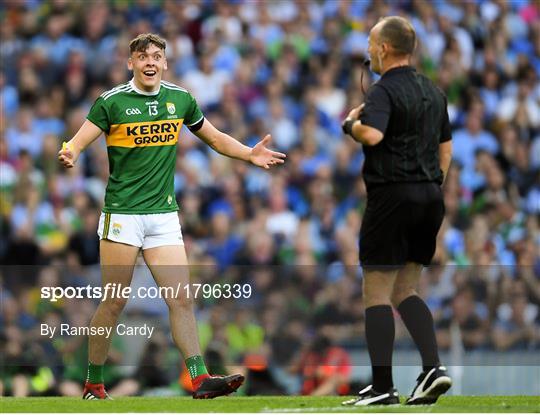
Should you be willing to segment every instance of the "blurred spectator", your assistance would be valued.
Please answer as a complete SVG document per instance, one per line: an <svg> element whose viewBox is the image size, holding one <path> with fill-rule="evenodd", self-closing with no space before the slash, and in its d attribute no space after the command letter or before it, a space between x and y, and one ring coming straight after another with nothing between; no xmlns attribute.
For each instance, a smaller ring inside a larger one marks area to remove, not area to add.
<svg viewBox="0 0 540 415"><path fill-rule="evenodd" d="M510 304L503 304L499 307L493 335L493 342L497 350L519 349L536 348L540 340L540 326L534 321L538 315L538 306L528 303L526 294L516 294L510 300Z"/></svg>
<svg viewBox="0 0 540 415"><path fill-rule="evenodd" d="M197 69L188 71L183 78L183 83L191 92L196 98L199 105L202 109L210 110L215 109L220 102L225 84L231 81L230 77L225 71L212 68L212 56L205 52L199 59L199 68Z"/></svg>
<svg viewBox="0 0 540 415"><path fill-rule="evenodd" d="M45 57L45 59L50 60L53 65L62 65L67 59L69 52L75 48L80 46L80 40L68 33L68 31L73 22L73 15L65 14L56 14L51 16L47 19L44 32L40 33L32 40L31 45L35 52Z"/></svg>
<svg viewBox="0 0 540 415"><path fill-rule="evenodd" d="M246 310L237 310L234 320L226 324L225 330L228 346L228 352L231 357L233 362L242 356L249 352L257 351L262 346L264 337L264 332L258 323L252 319L251 313Z"/></svg>
<svg viewBox="0 0 540 415"><path fill-rule="evenodd" d="M465 350L475 349L487 344L488 340L486 330L486 322L480 318L476 310L473 293L470 289L464 289L453 297L451 307L448 311L449 315L445 316L437 325L437 341L442 349L450 347L451 336L450 332L452 324L457 324L461 332L461 337Z"/></svg>
<svg viewBox="0 0 540 415"><path fill-rule="evenodd" d="M16 120L16 124L6 130L6 138L8 145L9 153L11 157L15 157L23 150L29 153L32 157L37 158L40 154L42 149L44 137L44 131L40 130L35 122L34 114L31 108L27 107L21 107L17 113Z"/></svg>
<svg viewBox="0 0 540 415"><path fill-rule="evenodd" d="M305 327L300 320L293 320L288 322L285 326L274 335L270 341L272 356L270 368L272 374L275 381L282 386L288 395L296 395L300 393L301 389L301 378L294 371L293 363L299 360L299 354L302 348L305 334Z"/></svg>
<svg viewBox="0 0 540 415"><path fill-rule="evenodd" d="M97 227L99 217L96 213L95 209L90 208L82 212L82 229L78 232L72 235L69 241L68 246L69 251L75 253L80 264L84 266L99 264L99 238L95 231Z"/></svg>
<svg viewBox="0 0 540 415"><path fill-rule="evenodd" d="M213 256L221 271L232 265L236 255L242 247L243 242L242 239L235 235L230 233L230 215L225 211L219 210L212 214L211 221L211 226L212 238L209 239L206 245L206 251L212 258Z"/></svg>
<svg viewBox="0 0 540 415"><path fill-rule="evenodd" d="M345 93L342 89L337 88L333 85L334 81L334 74L331 67L327 70L319 72L318 86L315 90L315 99L317 107L331 117L338 118L342 115L345 109L346 98Z"/></svg>
<svg viewBox="0 0 540 415"><path fill-rule="evenodd" d="M5 115L11 117L15 115L18 109L19 105L19 101L18 92L16 87L7 83L6 77L4 72L0 70L0 102L5 113Z"/></svg>
<svg viewBox="0 0 540 415"><path fill-rule="evenodd" d="M474 161L475 155L478 150L484 150L495 156L499 147L495 138L492 134L482 129L482 120L480 115L475 113L469 113L467 117L465 128L454 132L453 135L453 158L461 164L465 170L470 170L474 169Z"/></svg>
<svg viewBox="0 0 540 415"><path fill-rule="evenodd" d="M285 112L285 108L280 100L274 99L269 104L269 113L266 121L266 125L269 131L275 139L274 140L276 147L281 151L287 151L298 142L298 132L297 128L291 119L287 115Z"/></svg>
<svg viewBox="0 0 540 415"><path fill-rule="evenodd" d="M530 87L527 83L522 81L518 85L517 92L501 100L497 110L497 116L500 120L505 122L512 121L516 123L519 127L529 129L538 128L540 125L540 105L536 99L532 96L532 91Z"/></svg>
<svg viewBox="0 0 540 415"><path fill-rule="evenodd" d="M270 200L269 201L270 212L266 224L266 230L271 234L285 239L290 241L293 237L298 229L299 223L298 217L290 210L288 209L286 197L283 189L277 188L269 195Z"/></svg>
<svg viewBox="0 0 540 415"><path fill-rule="evenodd" d="M171 374L171 368L168 361L170 346L164 333L158 331L146 345L134 377L140 381L140 387L144 390L146 395L151 395L158 394L162 395L167 393L166 389L171 383L174 378Z"/></svg>
<svg viewBox="0 0 540 415"><path fill-rule="evenodd" d="M340 395L347 395L349 391L349 387L351 367L350 357L346 351L340 347L332 345L331 341L327 338L323 336L318 336L313 341L309 348L300 359L299 368L303 381L301 393L304 395L319 396L339 394Z"/></svg>

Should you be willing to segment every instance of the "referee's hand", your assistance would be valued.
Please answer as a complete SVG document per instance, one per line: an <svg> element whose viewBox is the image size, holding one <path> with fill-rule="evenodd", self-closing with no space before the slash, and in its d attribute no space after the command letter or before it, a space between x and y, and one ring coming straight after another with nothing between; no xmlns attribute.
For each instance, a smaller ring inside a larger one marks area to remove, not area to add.
<svg viewBox="0 0 540 415"><path fill-rule="evenodd" d="M362 112L365 105L365 103L363 103L357 107L352 109L349 113L347 117L348 118L355 120L358 120Z"/></svg>

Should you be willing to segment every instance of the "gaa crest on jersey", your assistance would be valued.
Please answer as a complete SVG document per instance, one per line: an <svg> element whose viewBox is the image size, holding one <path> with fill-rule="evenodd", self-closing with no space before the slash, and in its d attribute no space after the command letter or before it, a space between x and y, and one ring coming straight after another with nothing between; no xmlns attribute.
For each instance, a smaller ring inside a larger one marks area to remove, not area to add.
<svg viewBox="0 0 540 415"><path fill-rule="evenodd" d="M168 195L167 202L169 205L172 203L172 196L170 195Z"/></svg>
<svg viewBox="0 0 540 415"><path fill-rule="evenodd" d="M174 103L168 102L166 104L167 110L169 114L175 114L176 110Z"/></svg>

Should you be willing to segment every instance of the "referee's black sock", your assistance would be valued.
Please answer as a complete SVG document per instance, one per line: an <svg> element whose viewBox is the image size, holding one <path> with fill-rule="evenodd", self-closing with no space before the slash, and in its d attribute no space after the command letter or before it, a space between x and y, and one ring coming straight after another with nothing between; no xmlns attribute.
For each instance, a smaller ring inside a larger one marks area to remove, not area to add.
<svg viewBox="0 0 540 415"><path fill-rule="evenodd" d="M393 387L392 370L392 358L393 346L395 335L395 328L392 307L388 305L377 305L369 307L365 311L365 327L367 344L372 366L373 380L373 389L378 392L385 392Z"/></svg>
<svg viewBox="0 0 540 415"><path fill-rule="evenodd" d="M432 314L423 300L418 295L412 295L401 302L398 307L398 310L404 323L412 337L421 355L424 372L440 364Z"/></svg>

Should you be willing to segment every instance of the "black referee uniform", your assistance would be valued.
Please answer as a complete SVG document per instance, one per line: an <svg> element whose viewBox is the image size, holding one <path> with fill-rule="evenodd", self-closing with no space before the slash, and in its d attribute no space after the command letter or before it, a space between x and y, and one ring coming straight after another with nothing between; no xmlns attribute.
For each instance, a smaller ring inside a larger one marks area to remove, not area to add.
<svg viewBox="0 0 540 415"><path fill-rule="evenodd" d="M446 97L434 83L410 66L401 66L389 70L368 90L364 108L360 116L362 124L375 128L384 134L382 141L374 146L364 146L365 159L363 175L367 187L368 199L360 233L360 260L364 268L396 268L412 262L429 265L435 251L437 234L443 219L445 210L441 188L443 177L439 162L439 144L452 138L447 111Z"/></svg>

